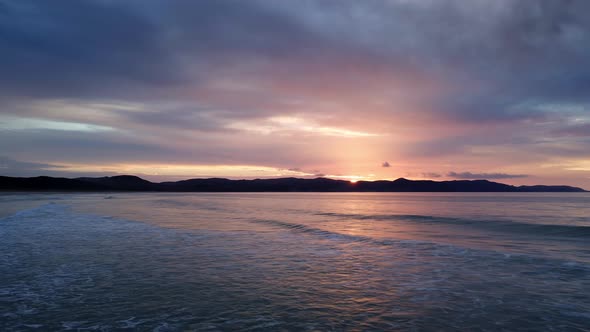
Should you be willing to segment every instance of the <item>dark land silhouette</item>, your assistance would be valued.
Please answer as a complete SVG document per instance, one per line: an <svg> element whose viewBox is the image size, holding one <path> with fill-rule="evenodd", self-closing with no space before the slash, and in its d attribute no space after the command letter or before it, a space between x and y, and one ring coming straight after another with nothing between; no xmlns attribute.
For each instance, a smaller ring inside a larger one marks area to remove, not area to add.
<svg viewBox="0 0 590 332"><path fill-rule="evenodd" d="M92 178L88 177L71 179L42 176L25 178L0 176L0 191L110 191L159 192L586 192L582 188L567 186L547 186L543 185L525 186L515 186L484 180L456 180L450 181L410 180L402 178L392 181L383 180L377 181L360 181L353 183L348 181L325 178L306 179L296 178L259 179L249 180L233 180L221 178L192 179L173 182L154 183L136 176L126 175L117 176Z"/></svg>

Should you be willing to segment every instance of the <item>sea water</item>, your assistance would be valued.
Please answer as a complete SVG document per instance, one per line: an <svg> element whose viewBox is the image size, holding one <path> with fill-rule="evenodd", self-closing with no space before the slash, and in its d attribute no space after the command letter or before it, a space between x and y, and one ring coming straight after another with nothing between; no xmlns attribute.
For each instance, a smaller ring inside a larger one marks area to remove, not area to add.
<svg viewBox="0 0 590 332"><path fill-rule="evenodd" d="M331 331L590 331L590 195L586 193L509 193L188 193L32 194L0 194L0 331L11 331Z"/></svg>

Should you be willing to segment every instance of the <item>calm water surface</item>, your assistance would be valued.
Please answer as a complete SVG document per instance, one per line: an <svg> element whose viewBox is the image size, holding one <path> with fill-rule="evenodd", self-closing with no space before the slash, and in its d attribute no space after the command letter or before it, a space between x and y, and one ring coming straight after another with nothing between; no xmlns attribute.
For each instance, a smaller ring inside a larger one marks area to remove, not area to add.
<svg viewBox="0 0 590 332"><path fill-rule="evenodd" d="M550 194L309 193L87 194L17 194L0 194L0 331L235 331L368 331L590 331L590 194Z"/></svg>

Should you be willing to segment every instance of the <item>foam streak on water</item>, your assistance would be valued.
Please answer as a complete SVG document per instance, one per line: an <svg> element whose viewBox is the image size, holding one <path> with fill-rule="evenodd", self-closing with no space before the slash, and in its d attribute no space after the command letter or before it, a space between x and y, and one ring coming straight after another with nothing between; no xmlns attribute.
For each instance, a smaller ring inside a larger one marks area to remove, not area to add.
<svg viewBox="0 0 590 332"><path fill-rule="evenodd" d="M397 195L369 194L114 194L112 200L96 194L40 195L0 195L0 211L6 211L0 221L0 331L182 331L379 330L422 331L443 330L476 331L586 331L590 325L590 249L588 241L590 196L514 194L508 196L443 194Z"/></svg>

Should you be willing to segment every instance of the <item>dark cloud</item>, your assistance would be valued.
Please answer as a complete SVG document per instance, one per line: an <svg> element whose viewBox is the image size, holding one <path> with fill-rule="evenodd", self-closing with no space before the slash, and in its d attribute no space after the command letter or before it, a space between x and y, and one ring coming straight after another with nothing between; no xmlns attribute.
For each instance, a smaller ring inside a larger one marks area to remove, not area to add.
<svg viewBox="0 0 590 332"><path fill-rule="evenodd" d="M12 94L26 96L77 97L92 95L123 95L142 85L164 86L182 82L182 72L174 61L174 57L161 41L161 30L143 14L140 9L112 2L82 0L78 1L65 1L59 4L52 4L41 1L3 2L0 8L0 45L3 51L0 55L0 69L4 74L0 80L2 95Z"/></svg>
<svg viewBox="0 0 590 332"><path fill-rule="evenodd" d="M25 169L29 170L33 169L36 170L40 170L50 168L59 168L59 166L49 164L30 162L26 162L14 160L4 156L0 156L0 170L4 171L8 170Z"/></svg>
<svg viewBox="0 0 590 332"><path fill-rule="evenodd" d="M459 121L510 121L540 117L541 112L515 108L523 99L540 103L549 100L588 101L587 92L590 86L590 21L584 16L590 9L590 3L582 0L559 2L544 0L520 2L500 1L494 4L483 1L465 3L459 0L438 2L422 5L404 1L374 2L341 1L333 3L306 1L296 6L290 1L252 1L208 0L195 2L179 1L140 1L120 2L81 0L52 3L26 0L17 2L4 1L0 7L0 46L1 89L5 95L38 95L62 98L91 96L128 98L136 94L145 97L173 98L184 89L208 83L212 78L227 77L261 80L271 69L294 80L304 79L306 84L323 79L321 75L313 75L317 68L329 68L337 65L341 84L355 84L347 72L354 67L369 66L403 75L424 74L434 77L448 77L464 87L431 101L435 110Z"/></svg>
<svg viewBox="0 0 590 332"><path fill-rule="evenodd" d="M447 177L455 178L460 179L502 179L521 178L528 177L528 175L520 174L493 173L482 173L460 172L455 172L453 171L446 174Z"/></svg>
<svg viewBox="0 0 590 332"><path fill-rule="evenodd" d="M295 168L289 168L287 169L288 171L293 172L303 173L310 174L307 176L319 177L323 177L327 175L318 170L302 170L304 169L297 167L293 167Z"/></svg>
<svg viewBox="0 0 590 332"><path fill-rule="evenodd" d="M156 126L160 128L168 128L178 130L187 130L185 129L204 131L223 131L226 121L213 110L195 105L184 105L173 107L165 105L153 105L150 110L138 111L118 110L114 112L124 120L124 122L144 125L149 126Z"/></svg>
<svg viewBox="0 0 590 332"><path fill-rule="evenodd" d="M93 0L67 1L57 4L26 0L18 3L6 1L0 3L0 45L4 51L0 54L0 69L4 74L0 80L0 86L5 96L74 98L79 97L132 97L153 98L155 93L159 98L176 97L179 90L210 80L213 76L233 70L241 71L251 63L267 58L285 57L320 48L322 44L320 35L307 31L303 23L263 2L239 2L230 0L189 2L133 1L125 3Z"/></svg>
<svg viewBox="0 0 590 332"><path fill-rule="evenodd" d="M0 176L7 176L22 177L43 176L66 177L99 176L107 176L114 175L117 173L111 172L72 172L63 170L63 166L51 164L30 162L20 161L0 156Z"/></svg>
<svg viewBox="0 0 590 332"><path fill-rule="evenodd" d="M386 168L391 167L390 163L386 161L384 162L383 162L381 166Z"/></svg>
<svg viewBox="0 0 590 332"><path fill-rule="evenodd" d="M0 151L14 159L33 160L44 160L50 163L59 163L63 162L81 164L109 164L113 163L132 164L144 163L159 164L173 163L179 164L230 165L262 165L286 169L290 165L298 163L311 164L321 164L329 162L332 156L312 156L301 158L302 151L307 151L306 145L286 139L264 142L239 133L232 133L220 140L217 135L192 136L183 132L176 136L165 131L166 136L157 136L164 133L154 132L154 137L138 136L116 131L84 132L38 129L13 131L0 129ZM321 171L301 169L308 174L319 173ZM21 148L27 146L26 151Z"/></svg>
<svg viewBox="0 0 590 332"><path fill-rule="evenodd" d="M555 134L559 136L564 136L585 137L590 137L590 124L581 124L579 125L567 126L554 131Z"/></svg>
<svg viewBox="0 0 590 332"><path fill-rule="evenodd" d="M151 2L158 8L162 9L158 18L164 29L172 30L175 34L172 40L181 49L200 54L227 57L256 55L269 58L290 56L294 54L307 53L312 46L318 47L322 38L306 28L299 18L293 17L288 13L275 9L272 3L261 1L253 1L245 2L230 0L205 0L197 2L176 1L172 6L165 2ZM212 58L213 61L221 59Z"/></svg>
<svg viewBox="0 0 590 332"><path fill-rule="evenodd" d="M9 155L22 155L28 160L46 160L54 162L65 161L80 163L91 163L110 162L123 160L132 161L142 161L159 158L169 158L177 155L178 153L156 145L146 143L119 133L105 132L84 132L37 129L33 130L0 131L0 150ZM22 146L28 146L24 152Z"/></svg>
<svg viewBox="0 0 590 332"><path fill-rule="evenodd" d="M280 57L282 65L295 66L299 61L328 63L336 58L390 66L400 65L439 70L448 68L470 79L489 79L495 91L505 91L503 98L526 94L537 99L552 94L569 94L586 91L589 83L589 23L584 13L590 9L590 5L582 0L559 3L547 0L520 2L500 1L495 6L480 0L466 5L463 1L434 2L427 6L403 2L370 2L342 1L330 4L320 1L307 1L296 6L289 1L252 1L208 0L195 2L179 1L145 1L115 2L80 0L52 4L36 1L2 2L0 9L3 52L0 63L5 73L20 73L17 80L2 87L29 93L83 93L107 88L105 83L133 90L138 83L165 88L192 80L206 80L212 65L221 65L240 70L240 64L260 63L260 59L275 60ZM465 114L482 112L476 103ZM502 113L501 108L484 113ZM297 75L284 66L289 74Z"/></svg>
<svg viewBox="0 0 590 332"><path fill-rule="evenodd" d="M443 176L439 173L431 172L425 172L427 173L422 173L422 177L427 178L439 178Z"/></svg>

